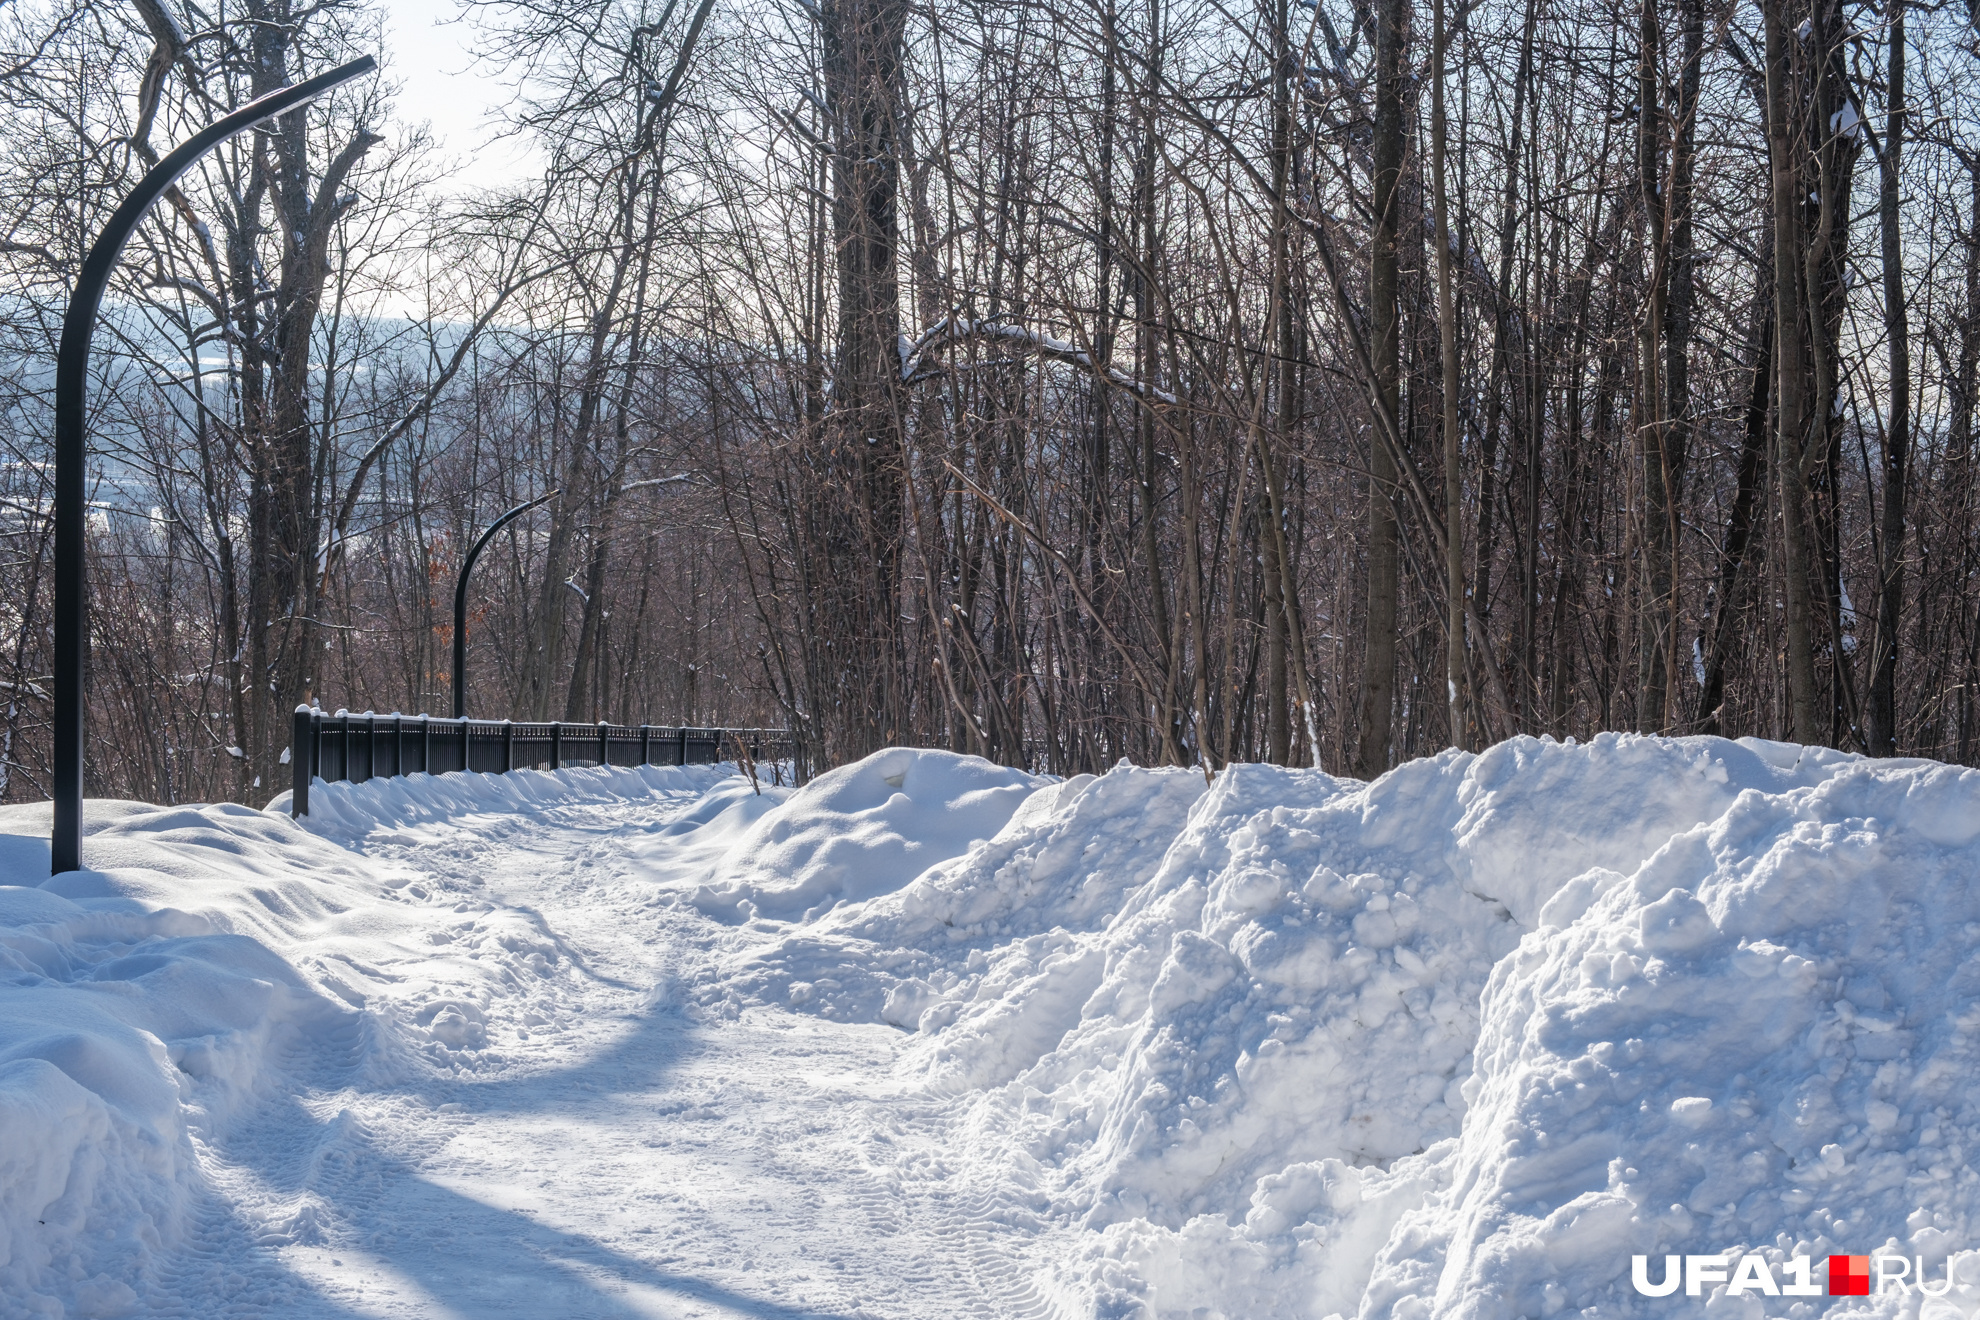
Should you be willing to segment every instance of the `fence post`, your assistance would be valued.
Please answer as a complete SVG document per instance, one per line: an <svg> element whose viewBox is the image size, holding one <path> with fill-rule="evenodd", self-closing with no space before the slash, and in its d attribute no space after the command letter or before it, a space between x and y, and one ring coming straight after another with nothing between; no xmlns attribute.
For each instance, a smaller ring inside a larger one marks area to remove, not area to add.
<svg viewBox="0 0 1980 1320"><path fill-rule="evenodd" d="M643 723L640 727L640 765L643 767L650 763L650 741L651 731L650 726Z"/></svg>
<svg viewBox="0 0 1980 1320"><path fill-rule="evenodd" d="M610 726L606 721L601 719L598 725L599 763L602 768L609 768L609 754L608 735Z"/></svg>
<svg viewBox="0 0 1980 1320"><path fill-rule="evenodd" d="M513 720L505 718L503 722L503 742L504 746L503 769L504 774L514 769L514 729Z"/></svg>
<svg viewBox="0 0 1980 1320"><path fill-rule="evenodd" d="M292 819L308 815L308 801L316 735L311 707L301 703L294 712L291 751L292 783Z"/></svg>
<svg viewBox="0 0 1980 1320"><path fill-rule="evenodd" d="M551 728L549 768L553 771L561 770L561 722L552 722Z"/></svg>
<svg viewBox="0 0 1980 1320"><path fill-rule="evenodd" d="M688 764L687 760L689 731L687 726L680 726L678 733L678 742L677 765L684 767Z"/></svg>
<svg viewBox="0 0 1980 1320"><path fill-rule="evenodd" d="M431 758L431 730L430 717L422 712L418 717L421 728L421 770L425 773L432 775Z"/></svg>

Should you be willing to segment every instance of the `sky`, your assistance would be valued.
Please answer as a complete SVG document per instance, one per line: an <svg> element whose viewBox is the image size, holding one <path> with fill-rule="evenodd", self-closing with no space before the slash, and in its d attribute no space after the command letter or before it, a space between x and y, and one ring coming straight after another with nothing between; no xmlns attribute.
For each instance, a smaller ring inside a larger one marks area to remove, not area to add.
<svg viewBox="0 0 1980 1320"><path fill-rule="evenodd" d="M533 153L514 140L490 144L494 129L489 118L505 101L505 89L485 72L475 70L467 47L471 44L469 28L458 16L457 0L388 0L387 73L403 86L398 97L398 116L407 123L429 122L446 155L458 163L455 184L465 189L503 184L529 171Z"/></svg>

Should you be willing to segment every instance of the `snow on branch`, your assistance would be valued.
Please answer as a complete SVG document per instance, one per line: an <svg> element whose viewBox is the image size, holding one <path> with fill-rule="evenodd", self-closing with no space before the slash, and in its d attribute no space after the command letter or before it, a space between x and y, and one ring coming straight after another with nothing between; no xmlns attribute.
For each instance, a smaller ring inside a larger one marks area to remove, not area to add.
<svg viewBox="0 0 1980 1320"><path fill-rule="evenodd" d="M905 335L900 337L901 380L909 385L932 376L939 369L927 363L928 354L939 347L972 339L992 340L1025 346L1040 356L1068 363L1102 375L1111 383L1148 400L1170 405L1178 403L1177 396L1151 386L1112 366L1097 367L1091 355L1072 343L1021 325L990 319L971 319L956 311L932 324L911 342Z"/></svg>

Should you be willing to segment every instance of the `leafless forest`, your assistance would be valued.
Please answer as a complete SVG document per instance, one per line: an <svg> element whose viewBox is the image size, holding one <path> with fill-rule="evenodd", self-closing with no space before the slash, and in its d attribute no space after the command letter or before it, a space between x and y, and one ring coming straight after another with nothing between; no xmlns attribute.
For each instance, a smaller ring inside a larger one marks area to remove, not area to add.
<svg viewBox="0 0 1980 1320"><path fill-rule="evenodd" d="M1974 426L1980 354L1980 50L1971 10L1900 0L1016 0L469 0L478 81L507 89L495 130L535 145L538 165L504 193L460 188L422 127L400 117L379 9L345 0L18 0L0 10L0 270L0 799L42 797L49 755L52 350L87 239L151 161L227 108L366 52L386 71L233 141L182 182L129 246L97 339L92 414L90 793L160 800L263 799L282 785L292 707L447 711L453 575L475 532L515 502L559 492L491 545L472 593L472 715L789 725L809 771L905 741L1066 773L1111 765L1271 760L1369 776L1402 759L1524 732L1581 737L1603 729L1746 734L1972 763L1980 753L1980 574Z"/></svg>

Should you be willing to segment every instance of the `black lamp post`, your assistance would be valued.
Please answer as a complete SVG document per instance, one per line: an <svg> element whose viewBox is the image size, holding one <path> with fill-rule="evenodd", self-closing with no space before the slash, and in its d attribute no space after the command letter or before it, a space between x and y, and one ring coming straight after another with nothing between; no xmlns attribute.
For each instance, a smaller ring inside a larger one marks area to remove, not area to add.
<svg viewBox="0 0 1980 1320"><path fill-rule="evenodd" d="M523 514L555 497L560 491L555 490L511 509L492 522L471 547L458 574L454 599L454 621L452 655L452 716L456 719L465 718L466 672L466 633L467 589L471 571L486 545L502 528Z"/></svg>
<svg viewBox="0 0 1980 1320"><path fill-rule="evenodd" d="M85 258L69 301L59 343L56 368L55 439L56 480L53 756L51 870L54 874L80 869L84 736L86 448L84 398L90 347L104 291L127 241L152 205L206 152L245 129L297 107L376 68L375 58L366 56L301 83L263 96L218 120L176 148L147 173L113 213Z"/></svg>

